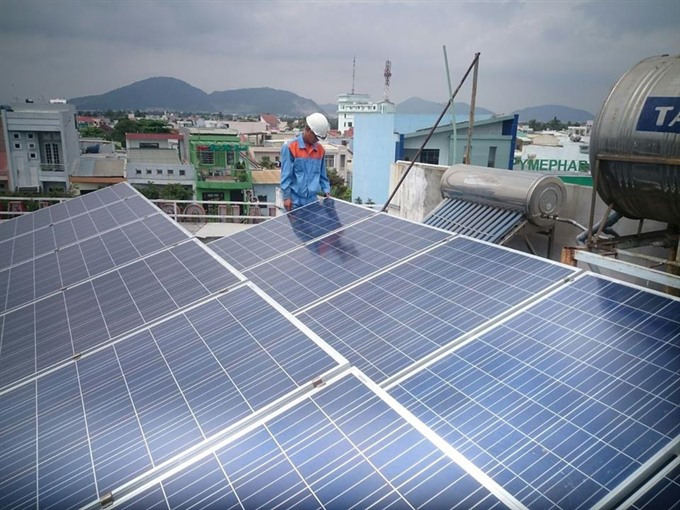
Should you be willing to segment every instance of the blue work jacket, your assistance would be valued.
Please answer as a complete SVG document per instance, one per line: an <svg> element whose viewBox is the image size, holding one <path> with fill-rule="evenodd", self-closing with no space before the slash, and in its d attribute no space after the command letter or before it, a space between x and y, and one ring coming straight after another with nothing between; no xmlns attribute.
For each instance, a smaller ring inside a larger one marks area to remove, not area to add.
<svg viewBox="0 0 680 510"><path fill-rule="evenodd" d="M305 144L302 133L282 146L281 153L281 187L283 199L292 199L294 207L299 207L315 201L319 193L325 194L330 193L330 182L328 178L325 162L325 152L323 147L319 142L310 146Z"/></svg>

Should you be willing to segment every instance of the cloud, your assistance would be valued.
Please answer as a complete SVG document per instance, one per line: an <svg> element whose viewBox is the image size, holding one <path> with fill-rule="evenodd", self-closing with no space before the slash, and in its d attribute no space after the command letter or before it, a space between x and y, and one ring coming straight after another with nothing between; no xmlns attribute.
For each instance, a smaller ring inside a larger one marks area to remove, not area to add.
<svg viewBox="0 0 680 510"><path fill-rule="evenodd" d="M481 53L477 104L500 113L538 104L564 104L596 113L612 86L624 72L644 57L664 53L680 53L680 3L675 0L638 1L634 0L495 1L477 2L449 1L290 1L260 0L220 2L179 0L167 1L67 1L3 0L0 4L0 101L4 103L24 97L71 97L100 94L152 76L173 76L207 91L266 86L286 90L322 103L336 102L337 95L354 89L377 99L383 97L385 60L391 60L393 73L388 96L397 103L413 96L443 102L449 98L443 50L446 45L452 84L456 87L477 51ZM460 101L470 102L470 82L461 89Z"/></svg>

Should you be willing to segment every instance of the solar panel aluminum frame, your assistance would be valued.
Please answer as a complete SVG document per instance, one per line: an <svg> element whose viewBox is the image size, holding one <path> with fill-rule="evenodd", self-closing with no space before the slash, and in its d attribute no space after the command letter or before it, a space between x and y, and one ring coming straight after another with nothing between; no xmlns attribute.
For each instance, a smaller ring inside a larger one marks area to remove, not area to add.
<svg viewBox="0 0 680 510"><path fill-rule="evenodd" d="M203 442L187 449L158 465L137 478L126 483L106 495L106 501L94 501L90 504L83 506L81 510L98 510L106 503L122 503L161 481L183 470L240 438L270 420L279 416L320 391L328 384L345 375L350 368L349 362L336 352L325 345L323 341L264 293L249 281L243 285L249 287L306 333L326 352L338 362L338 366L317 377L238 422L214 435Z"/></svg>
<svg viewBox="0 0 680 510"><path fill-rule="evenodd" d="M123 268L164 252L181 245L188 244L194 244L224 267L231 274L237 278L237 282L224 289L220 290L192 303L136 327L110 341L102 343L84 352L75 353L73 357L39 371L29 376L15 381L4 388L0 388L0 395L4 394L25 383L36 380L44 375L54 372L67 364L98 352L112 345L119 343L140 332L164 322L180 314L195 308L212 299L241 286L248 281L245 276L228 264L225 260L218 256L197 239L191 238L186 241L153 253L146 256L115 267L110 270L97 275L97 278L117 271ZM48 298L52 295L65 292L67 287L59 291L0 314L0 318L17 309L32 305L37 302ZM270 299L267 295L267 302L273 303L278 310L282 309L279 304ZM87 279L69 287L86 284L93 279ZM261 290L253 285L259 295L264 295ZM297 322L310 332L303 324Z"/></svg>
<svg viewBox="0 0 680 510"><path fill-rule="evenodd" d="M573 281L585 274L585 270L580 269L565 279L554 283L548 287L483 324L462 335L458 338L427 355L418 361L383 381L380 386L387 391L419 372L438 362L456 350L474 341L480 336L524 312L536 303L557 292Z"/></svg>
<svg viewBox="0 0 680 510"><path fill-rule="evenodd" d="M325 377L322 383L306 387L288 395L283 399L249 418L237 424L217 437L211 438L210 444L200 445L185 451L176 458L167 461L134 480L105 495L100 501L94 501L80 510L98 510L103 506L111 504L115 505L125 503L146 490L191 466L228 445L235 442L262 425L280 416L323 391L326 386L335 384L348 377L354 376L365 385L410 425L438 449L511 510L529 510L510 494L451 447L394 399L356 368L345 365Z"/></svg>
<svg viewBox="0 0 680 510"><path fill-rule="evenodd" d="M365 282L370 281L379 276L395 268L412 261L414 259L435 249L443 244L450 242L457 237L462 237L457 234L451 234L451 237L442 240L393 263L370 274L346 286L339 288L325 296L321 297L306 305L292 312L296 316L300 315L306 312L322 303L326 302L337 296L353 289ZM435 227L427 227L438 230L442 230Z"/></svg>
<svg viewBox="0 0 680 510"><path fill-rule="evenodd" d="M546 300L570 285L589 277L596 278L679 302L679 298L657 291L640 287L634 284L584 270L580 270L574 277L558 283L533 298L526 301L491 322L469 333L458 341L448 345L405 370L385 380L380 386L384 391L388 392L415 375L442 360L452 353L473 342L480 337L532 308L536 304ZM595 510L610 510L616 508L627 508L637 500L653 489L669 472L680 464L680 436L679 434L641 465L592 507Z"/></svg>
<svg viewBox="0 0 680 510"><path fill-rule="evenodd" d="M680 434L668 445L657 453L630 475L594 506L592 510L610 510L618 507L625 499L631 504L649 491L674 468L680 465ZM624 508L627 504L622 504Z"/></svg>

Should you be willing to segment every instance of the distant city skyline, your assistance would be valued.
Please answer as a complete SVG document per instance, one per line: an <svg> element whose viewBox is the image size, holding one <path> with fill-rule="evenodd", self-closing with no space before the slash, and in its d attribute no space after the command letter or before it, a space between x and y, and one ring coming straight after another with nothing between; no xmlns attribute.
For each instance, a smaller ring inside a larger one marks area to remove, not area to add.
<svg viewBox="0 0 680 510"><path fill-rule="evenodd" d="M99 95L153 76L175 77L208 93L243 88L268 87L289 91L320 104L336 103L338 95L352 91L368 94L375 100L383 97L385 60L390 60L393 68L388 98L397 104L413 97L442 103L449 99L443 49L446 45L452 85L456 87L477 52L481 52L476 104L500 114L536 105L558 104L597 113L616 81L637 62L652 55L680 53L680 3L676 0L634 0L490 1L474 2L426 0L418 1L287 1L263 0L219 2L213 1L157 1L1 0L0 5L0 100L3 104L30 98L45 99ZM457 98L463 102L470 102L470 79Z"/></svg>

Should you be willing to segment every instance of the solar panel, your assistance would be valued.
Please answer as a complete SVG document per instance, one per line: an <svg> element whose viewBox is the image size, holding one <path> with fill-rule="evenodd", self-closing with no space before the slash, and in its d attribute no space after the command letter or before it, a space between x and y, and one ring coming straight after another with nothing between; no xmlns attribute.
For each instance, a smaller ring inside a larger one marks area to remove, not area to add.
<svg viewBox="0 0 680 510"><path fill-rule="evenodd" d="M274 259L252 269L244 271L244 275L260 286L287 309L293 311L310 304L345 286L356 282L362 278L444 240L450 237L448 233L418 224L397 219L384 214L379 214Z"/></svg>
<svg viewBox="0 0 680 510"><path fill-rule="evenodd" d="M461 237L452 240L391 269L301 313L298 318L374 380L380 382L406 368L445 345L502 314L538 293L576 273L572 268L488 244Z"/></svg>
<svg viewBox="0 0 680 510"><path fill-rule="evenodd" d="M140 476L276 401L303 387L312 388L312 380L337 370L341 359L325 351L251 286L247 284L154 326L69 362L0 394L3 440L0 446L0 506L7 508L30 506L66 508L79 507Z"/></svg>
<svg viewBox="0 0 680 510"><path fill-rule="evenodd" d="M85 280L95 277L104 272L175 244L188 239L188 234L162 214L159 213L105 232L98 236L95 230L93 236L82 240L72 239L73 244L64 244L60 249L12 266L0 271L0 313L25 304Z"/></svg>
<svg viewBox="0 0 680 510"><path fill-rule="evenodd" d="M338 201L325 200L211 244L221 256L192 238L125 183L0 224L0 305L0 466L0 507L101 508L111 491L115 508L256 507L296 507L573 508L620 503L645 508L680 500L676 470L680 440L680 301L545 260Z"/></svg>
<svg viewBox="0 0 680 510"><path fill-rule="evenodd" d="M608 496L615 488L680 437L680 301L588 274L459 348L432 365L390 388L390 393L431 428L529 508L589 508Z"/></svg>
<svg viewBox="0 0 680 510"><path fill-rule="evenodd" d="M494 494L443 453L379 396L353 376L346 376L314 395L195 462L186 469L161 480L121 504L120 508L182 508L211 505L221 508L485 508L507 508Z"/></svg>
<svg viewBox="0 0 680 510"><path fill-rule="evenodd" d="M34 258L85 240L103 232L107 229L114 229L126 226L132 222L146 221L151 214L155 219L149 220L154 226L161 227L166 235L171 232L176 238L182 230L168 218L141 197L133 197L123 201L114 203L93 211L85 211L79 215L67 218L7 239L0 243L0 270L23 263ZM182 232L181 237L185 239L189 236Z"/></svg>
<svg viewBox="0 0 680 510"><path fill-rule="evenodd" d="M37 373L54 365L134 330L190 304L242 281L196 240L191 240L167 250L120 267L46 297L16 308L5 314L5 324L0 336L0 388Z"/></svg>
<svg viewBox="0 0 680 510"><path fill-rule="evenodd" d="M300 246L326 234L376 214L368 209L333 199L325 199L294 210L287 214L269 220L237 233L209 243L208 246L237 269L244 270L280 254Z"/></svg>

